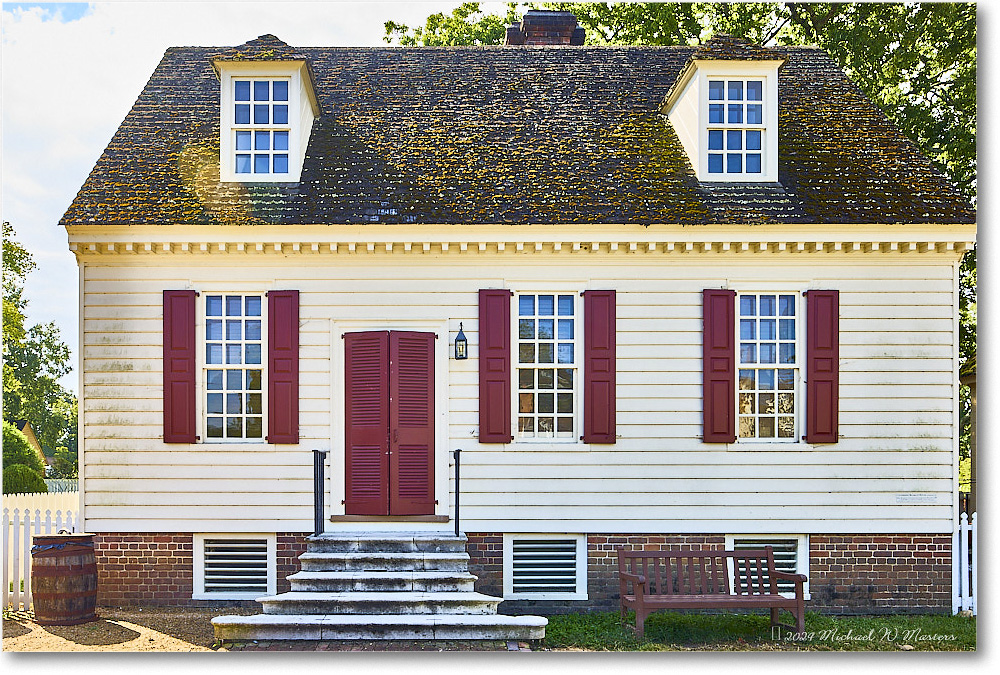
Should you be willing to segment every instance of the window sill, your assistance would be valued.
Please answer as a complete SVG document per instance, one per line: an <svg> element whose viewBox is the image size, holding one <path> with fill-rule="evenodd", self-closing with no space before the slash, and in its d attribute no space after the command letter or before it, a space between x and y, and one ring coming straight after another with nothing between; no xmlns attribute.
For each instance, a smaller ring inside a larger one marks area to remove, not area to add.
<svg viewBox="0 0 1000 675"><path fill-rule="evenodd" d="M592 448L591 444L580 441L569 439L565 441L555 441L547 439L529 440L527 439L515 440L503 446L503 451L514 452L589 452Z"/></svg>
<svg viewBox="0 0 1000 675"><path fill-rule="evenodd" d="M759 452L782 451L812 451L817 447L813 444L807 443L803 441L795 442L761 442L739 442L727 444L726 451Z"/></svg>

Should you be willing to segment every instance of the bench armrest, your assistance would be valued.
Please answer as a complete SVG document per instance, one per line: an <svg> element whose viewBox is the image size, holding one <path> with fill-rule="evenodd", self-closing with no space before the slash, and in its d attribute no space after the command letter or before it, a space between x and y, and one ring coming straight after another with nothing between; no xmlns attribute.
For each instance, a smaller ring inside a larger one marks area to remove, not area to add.
<svg viewBox="0 0 1000 675"><path fill-rule="evenodd" d="M643 596L647 595L646 578L641 575L637 575L625 572L619 572L620 591L622 598L626 594L627 582L631 581L633 584L633 591L637 602L641 603Z"/></svg>
<svg viewBox="0 0 1000 675"><path fill-rule="evenodd" d="M804 596L804 584L808 581L808 577L802 574L781 572L781 571L774 570L771 574L773 579L780 579L794 582L795 586L795 595L800 598Z"/></svg>
<svg viewBox="0 0 1000 675"><path fill-rule="evenodd" d="M620 572L619 575L622 581L631 581L636 584L640 584L645 586L646 582L646 578L643 576L624 572Z"/></svg>

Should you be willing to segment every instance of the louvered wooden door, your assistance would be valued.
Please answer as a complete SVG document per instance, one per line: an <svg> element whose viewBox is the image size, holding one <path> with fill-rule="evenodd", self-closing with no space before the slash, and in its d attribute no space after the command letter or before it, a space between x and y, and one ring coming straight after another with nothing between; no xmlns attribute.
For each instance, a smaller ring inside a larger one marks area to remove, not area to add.
<svg viewBox="0 0 1000 675"><path fill-rule="evenodd" d="M372 331L345 335L346 513L350 515L428 515L434 512L433 462L434 458L434 354L434 334L408 331Z"/></svg>

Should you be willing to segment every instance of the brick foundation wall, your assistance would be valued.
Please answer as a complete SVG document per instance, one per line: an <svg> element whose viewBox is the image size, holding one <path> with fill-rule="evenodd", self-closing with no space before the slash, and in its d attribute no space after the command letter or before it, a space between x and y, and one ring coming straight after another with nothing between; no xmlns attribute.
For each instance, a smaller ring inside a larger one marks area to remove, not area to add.
<svg viewBox="0 0 1000 675"><path fill-rule="evenodd" d="M942 613L951 611L952 538L948 535L922 535L892 534L885 535L811 535L810 540L810 567L809 571L811 600L807 602L807 608L829 608L842 613Z"/></svg>
<svg viewBox="0 0 1000 675"><path fill-rule="evenodd" d="M809 586L811 599L806 602L807 610L836 614L921 613L949 613L951 609L951 539L950 535L877 534L873 535L810 535ZM511 614L536 613L551 614L586 610L617 611L619 597L615 547L620 546L650 550L711 547L725 548L725 536L720 534L590 534L588 538L588 601L526 600L504 601L499 612ZM469 533L470 572L480 576L475 589L487 594L502 596L503 587L502 533Z"/></svg>
<svg viewBox="0 0 1000 675"><path fill-rule="evenodd" d="M177 606L256 604L250 601L193 600L193 535L189 533L95 533L95 559L98 569L98 604L102 606L156 605ZM279 593L289 590L289 583L285 577L299 570L298 556L306 549L305 534L293 533L279 533L276 538L277 548L277 584Z"/></svg>

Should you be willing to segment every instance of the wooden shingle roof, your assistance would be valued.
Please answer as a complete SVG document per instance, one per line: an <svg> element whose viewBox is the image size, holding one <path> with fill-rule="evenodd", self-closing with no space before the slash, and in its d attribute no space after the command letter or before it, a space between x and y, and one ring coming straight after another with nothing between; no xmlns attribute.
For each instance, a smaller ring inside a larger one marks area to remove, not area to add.
<svg viewBox="0 0 1000 675"><path fill-rule="evenodd" d="M848 79L824 51L811 48L770 48L766 57L787 59L779 75L779 184L699 183L671 125L659 111L660 104L697 47L571 47L293 48L269 35L237 48L169 48L134 105L62 219L61 223L140 224L557 223L962 223L976 220L969 203ZM258 59L270 54L272 59L307 59L322 113L314 123L299 183L223 183L219 181L219 84L212 59Z"/></svg>

